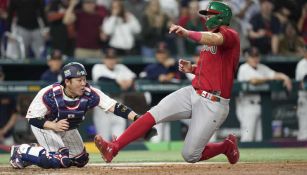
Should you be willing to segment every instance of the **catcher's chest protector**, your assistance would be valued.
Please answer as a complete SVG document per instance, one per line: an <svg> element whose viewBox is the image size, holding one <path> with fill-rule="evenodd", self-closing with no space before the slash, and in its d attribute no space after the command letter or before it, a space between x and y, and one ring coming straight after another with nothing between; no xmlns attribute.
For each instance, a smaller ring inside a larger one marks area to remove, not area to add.
<svg viewBox="0 0 307 175"><path fill-rule="evenodd" d="M63 92L61 87L59 83L54 83L52 89L48 90L43 97L43 100L50 110L50 114L46 116L47 120L51 121L55 120L68 119L69 125L69 129L76 129L85 118L85 115L88 109L92 108L98 105L100 98L100 97L87 86L86 91L83 96L78 99L79 100L72 101L68 101L64 100L63 96Z"/></svg>

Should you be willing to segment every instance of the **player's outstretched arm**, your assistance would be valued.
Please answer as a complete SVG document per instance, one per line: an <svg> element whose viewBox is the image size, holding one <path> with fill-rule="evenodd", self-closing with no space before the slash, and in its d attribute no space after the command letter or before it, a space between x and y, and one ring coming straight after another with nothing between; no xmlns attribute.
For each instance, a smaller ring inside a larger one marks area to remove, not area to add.
<svg viewBox="0 0 307 175"><path fill-rule="evenodd" d="M173 33L183 37L188 38L200 44L213 45L222 45L223 43L223 35L220 33L219 32L215 33L209 31L207 32L191 31L184 28L178 25L176 25L172 24L169 30L169 33Z"/></svg>

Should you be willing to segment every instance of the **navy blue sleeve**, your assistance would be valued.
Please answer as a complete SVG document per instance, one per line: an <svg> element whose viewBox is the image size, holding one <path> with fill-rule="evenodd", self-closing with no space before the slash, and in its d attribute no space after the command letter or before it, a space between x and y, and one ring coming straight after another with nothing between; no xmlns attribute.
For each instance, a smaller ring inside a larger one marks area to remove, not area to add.
<svg viewBox="0 0 307 175"><path fill-rule="evenodd" d="M161 73L157 70L157 66L154 65L156 64L152 64L148 65L145 69L146 74L146 78L152 80L158 80L158 78L160 74Z"/></svg>
<svg viewBox="0 0 307 175"><path fill-rule="evenodd" d="M281 33L281 25L278 19L274 16L272 16L271 26L271 30L273 34L277 34Z"/></svg>

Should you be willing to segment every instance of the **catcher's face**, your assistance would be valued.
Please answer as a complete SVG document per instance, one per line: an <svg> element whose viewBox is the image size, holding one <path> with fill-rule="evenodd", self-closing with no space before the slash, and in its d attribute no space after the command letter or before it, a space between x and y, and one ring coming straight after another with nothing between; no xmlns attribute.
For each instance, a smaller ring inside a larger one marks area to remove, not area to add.
<svg viewBox="0 0 307 175"><path fill-rule="evenodd" d="M76 78L67 79L65 80L66 86L66 91L68 94L66 95L73 97L77 97L82 96L85 90L85 88L87 81L85 76L80 76L82 77Z"/></svg>

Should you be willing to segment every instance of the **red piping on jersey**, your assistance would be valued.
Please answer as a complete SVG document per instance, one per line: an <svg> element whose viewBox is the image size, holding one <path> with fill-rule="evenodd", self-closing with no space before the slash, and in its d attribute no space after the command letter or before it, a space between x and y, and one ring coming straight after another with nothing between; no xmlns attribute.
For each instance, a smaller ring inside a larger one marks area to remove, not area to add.
<svg viewBox="0 0 307 175"><path fill-rule="evenodd" d="M66 105L66 108L69 110L74 110L78 108L80 104L80 100L77 101L79 101L77 105L73 107L70 107ZM64 100L64 102L65 102L65 101Z"/></svg>
<svg viewBox="0 0 307 175"><path fill-rule="evenodd" d="M43 103L46 107L48 110L48 112L51 111L51 108L46 104L44 100L44 96L45 96L47 92L50 92L48 91L54 87L50 87L47 91L46 90L41 98Z"/></svg>

